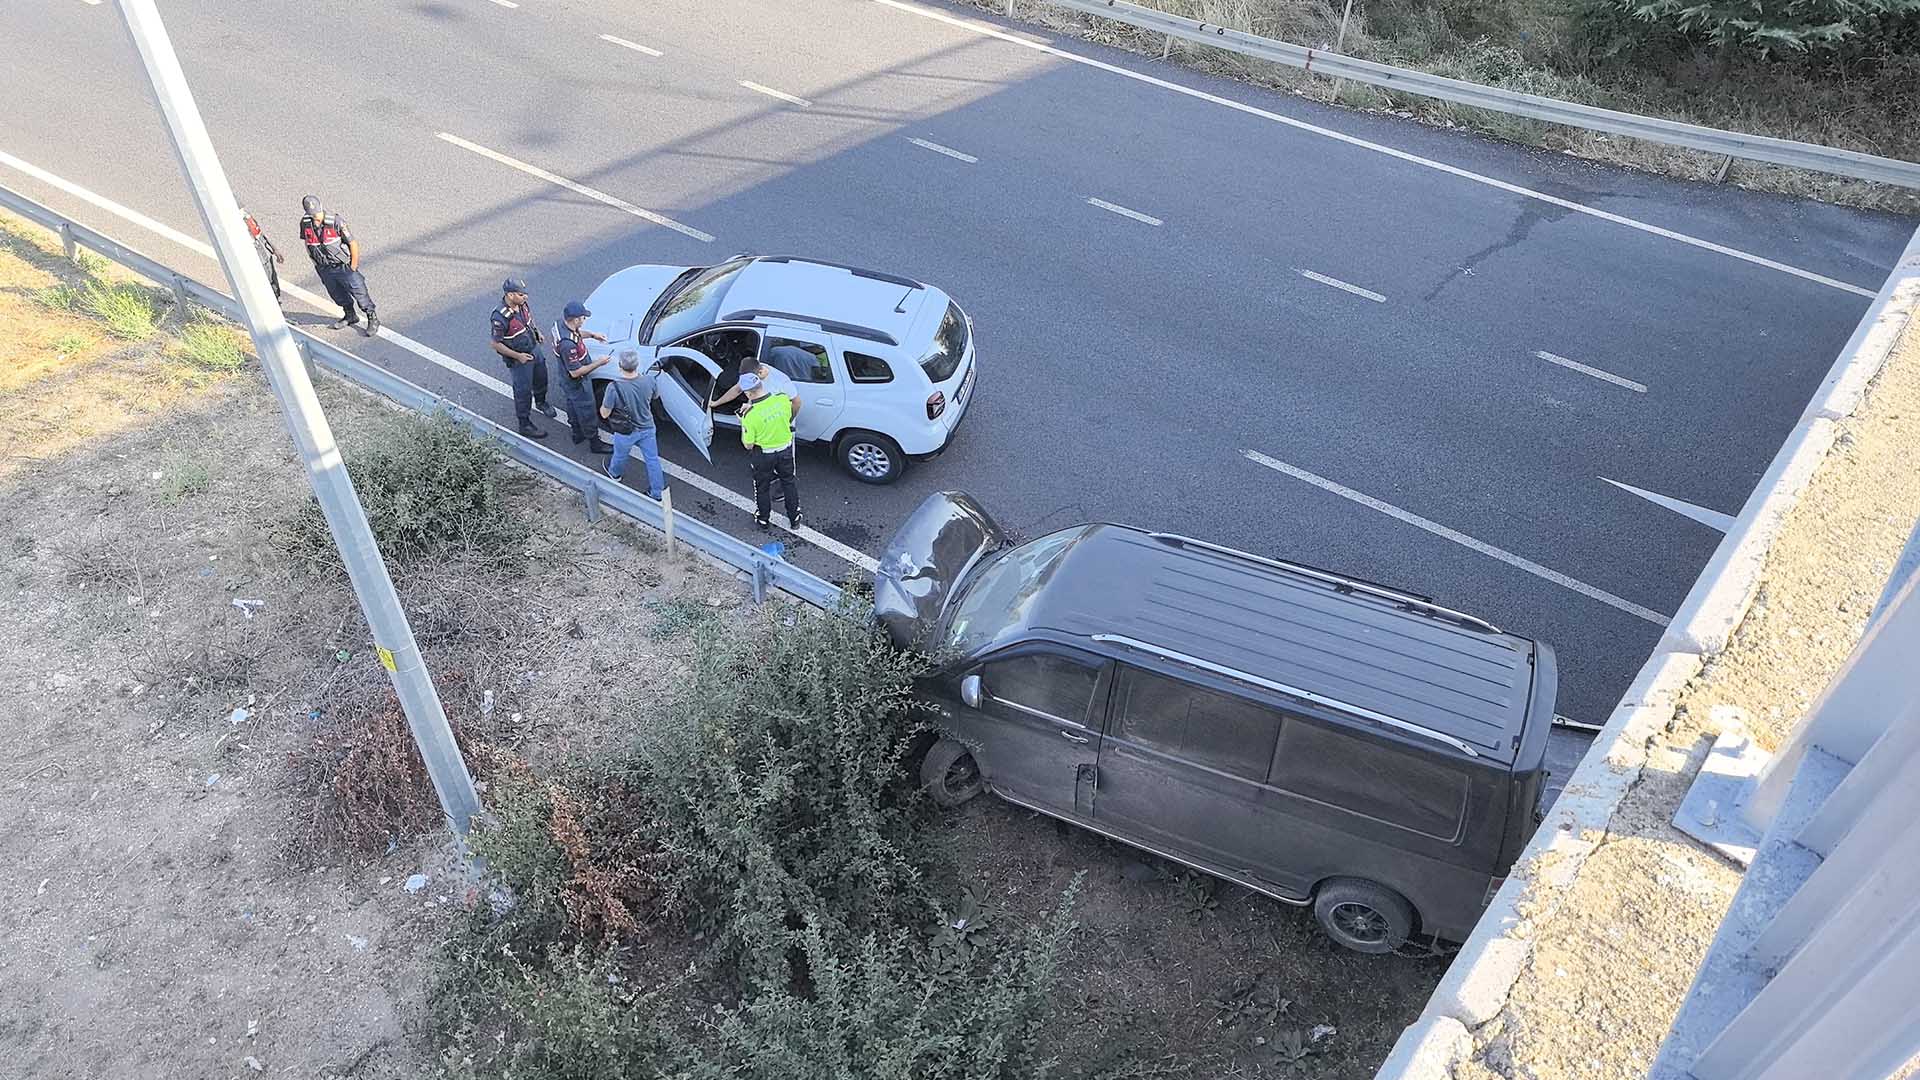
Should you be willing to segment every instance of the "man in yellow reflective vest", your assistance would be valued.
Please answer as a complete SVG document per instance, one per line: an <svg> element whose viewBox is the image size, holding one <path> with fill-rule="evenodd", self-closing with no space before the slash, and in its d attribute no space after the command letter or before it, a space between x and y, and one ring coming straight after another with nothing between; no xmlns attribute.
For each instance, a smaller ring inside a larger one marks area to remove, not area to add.
<svg viewBox="0 0 1920 1080"><path fill-rule="evenodd" d="M793 401L785 394L770 393L766 384L753 371L740 375L738 385L748 396L748 405L741 415L742 441L750 456L756 509L755 522L763 530L770 529L772 484L778 479L790 527L797 529L802 524L794 468Z"/></svg>

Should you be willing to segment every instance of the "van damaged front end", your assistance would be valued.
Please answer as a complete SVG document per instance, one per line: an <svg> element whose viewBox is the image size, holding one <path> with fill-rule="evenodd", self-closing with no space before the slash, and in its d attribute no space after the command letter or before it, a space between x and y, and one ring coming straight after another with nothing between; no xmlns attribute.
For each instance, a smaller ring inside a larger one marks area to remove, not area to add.
<svg viewBox="0 0 1920 1080"><path fill-rule="evenodd" d="M909 647L927 644L967 575L989 557L1009 546L1010 540L976 500L962 492L947 492L930 494L894 532L882 550L874 580L874 614L897 646Z"/></svg>

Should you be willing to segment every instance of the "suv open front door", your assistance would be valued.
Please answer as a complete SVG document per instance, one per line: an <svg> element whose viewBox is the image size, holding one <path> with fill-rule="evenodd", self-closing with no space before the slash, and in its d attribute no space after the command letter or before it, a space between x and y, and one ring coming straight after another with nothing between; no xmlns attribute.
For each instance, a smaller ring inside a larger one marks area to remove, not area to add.
<svg viewBox="0 0 1920 1080"><path fill-rule="evenodd" d="M710 389L720 367L697 351L683 348L665 348L658 353L661 369L656 381L656 395L669 416L706 459L710 462L713 433L712 416L706 405L707 397L705 390L695 388L695 380Z"/></svg>

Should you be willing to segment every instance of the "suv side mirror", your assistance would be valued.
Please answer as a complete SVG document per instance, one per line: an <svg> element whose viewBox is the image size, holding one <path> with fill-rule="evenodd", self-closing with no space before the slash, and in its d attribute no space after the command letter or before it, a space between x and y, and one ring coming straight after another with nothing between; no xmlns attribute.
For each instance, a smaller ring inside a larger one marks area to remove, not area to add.
<svg viewBox="0 0 1920 1080"><path fill-rule="evenodd" d="M982 696L982 680L978 674L969 674L960 681L960 691L963 702L970 708L980 708Z"/></svg>

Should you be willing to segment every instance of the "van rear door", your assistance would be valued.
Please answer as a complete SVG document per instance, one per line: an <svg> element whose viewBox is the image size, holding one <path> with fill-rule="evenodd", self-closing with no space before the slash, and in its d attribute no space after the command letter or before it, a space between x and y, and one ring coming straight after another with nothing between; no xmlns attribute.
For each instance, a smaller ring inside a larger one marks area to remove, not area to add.
<svg viewBox="0 0 1920 1080"><path fill-rule="evenodd" d="M672 347L660 350L661 370L655 382L657 396L669 416L706 459L710 462L713 433L712 413L706 406L706 399L689 384L687 364L692 364L707 374L709 381L720 373L720 367L698 351L684 348Z"/></svg>

